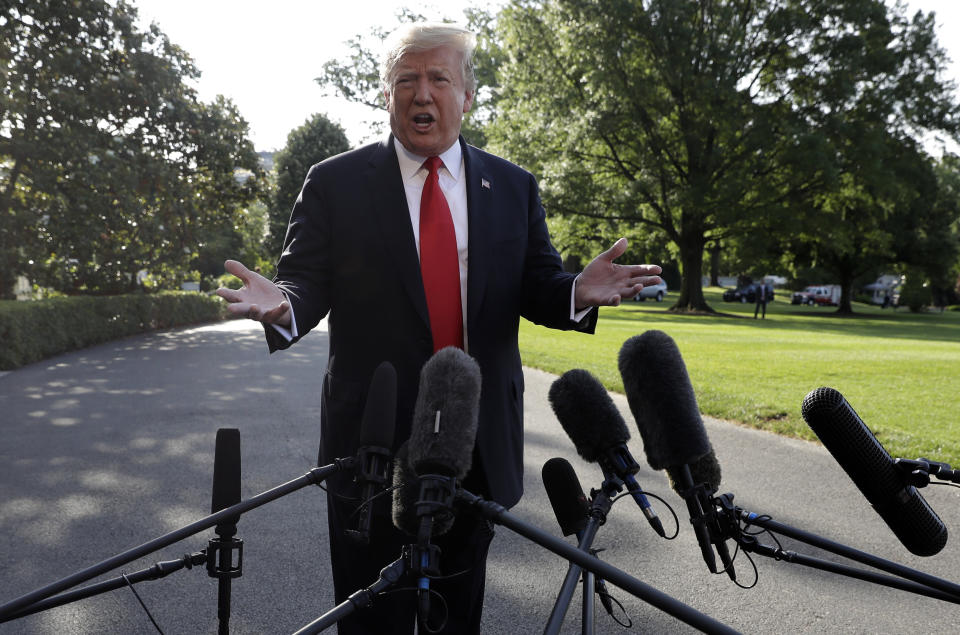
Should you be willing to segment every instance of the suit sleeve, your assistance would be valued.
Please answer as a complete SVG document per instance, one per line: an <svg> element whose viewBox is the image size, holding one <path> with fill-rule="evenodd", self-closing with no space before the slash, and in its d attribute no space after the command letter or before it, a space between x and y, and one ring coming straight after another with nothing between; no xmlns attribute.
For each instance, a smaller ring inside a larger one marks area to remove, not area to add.
<svg viewBox="0 0 960 635"><path fill-rule="evenodd" d="M534 178L529 176L527 254L524 268L523 295L521 315L532 322L552 328L594 333L598 312L595 307L578 323L570 318L570 301L575 275L562 270L562 260L551 242L537 184Z"/></svg>
<svg viewBox="0 0 960 635"><path fill-rule="evenodd" d="M309 332L328 312L331 302L330 293L331 259L329 217L326 207L320 166L316 165L311 168L292 211L282 253L277 265L277 273L274 281L286 294L291 304L296 322L296 337L288 341L272 329L266 329L267 340L271 351L287 348Z"/></svg>

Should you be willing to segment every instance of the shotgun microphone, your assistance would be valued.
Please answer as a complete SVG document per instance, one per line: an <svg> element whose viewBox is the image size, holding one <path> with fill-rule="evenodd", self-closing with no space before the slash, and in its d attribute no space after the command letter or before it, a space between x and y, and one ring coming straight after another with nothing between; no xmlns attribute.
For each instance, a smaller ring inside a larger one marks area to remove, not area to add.
<svg viewBox="0 0 960 635"><path fill-rule="evenodd" d="M240 514L226 518L215 526L216 537L209 541L206 553L206 565L208 576L218 578L218 633L228 633L231 609L232 579L242 576L243 548L243 541L235 537ZM241 502L241 454L239 430L234 428L222 428L217 430L215 442L214 471L211 505L211 512L215 513Z"/></svg>
<svg viewBox="0 0 960 635"><path fill-rule="evenodd" d="M372 497L383 491L390 476L390 465L395 430L397 382L396 371L391 363L384 361L376 368L371 380L361 421L356 480L361 487L361 505L358 511L357 529L345 531L348 537L362 544L368 544L370 539Z"/></svg>
<svg viewBox="0 0 960 635"><path fill-rule="evenodd" d="M238 429L232 428L221 428L217 430L215 442L214 468L211 503L211 513L215 513L241 502L241 454L240 433ZM228 518L216 526L215 532L223 537L232 537L236 532L240 514Z"/></svg>
<svg viewBox="0 0 960 635"><path fill-rule="evenodd" d="M446 347L435 353L426 363L421 371L419 389L412 420L410 438L401 446L394 470L395 487L393 501L393 522L403 532L417 537L412 565L420 574L418 581L418 622L425 631L434 632L428 623L430 608L430 590L429 575L439 575L439 550L432 542L432 538L449 530L455 519L452 505L458 481L464 478L470 470L478 425L481 378L479 364L463 351L454 347ZM419 483L418 499L411 500L410 485L416 479Z"/></svg>
<svg viewBox="0 0 960 635"><path fill-rule="evenodd" d="M620 351L618 363L629 405L638 426L649 465L656 470L666 469L673 489L685 500L703 557L711 573L719 573L713 551L714 546L730 579L737 580L726 543L712 513L710 498L719 488L720 468L706 433L686 366L674 340L663 331L650 330L626 340Z"/></svg>
<svg viewBox="0 0 960 635"><path fill-rule="evenodd" d="M916 556L933 556L942 550L947 540L947 528L914 486L908 483L905 475L843 396L833 388L821 387L810 392L802 402L801 413L806 422L903 545Z"/></svg>
<svg viewBox="0 0 960 635"><path fill-rule="evenodd" d="M615 476L623 482L654 530L661 536L665 536L663 526L634 477L639 470L639 466L627 448L626 443L630 437L626 424L606 390L598 380L586 370L574 369L565 373L552 384L548 394L548 398L559 422L574 444L578 454L588 462L599 463L606 477Z"/></svg>

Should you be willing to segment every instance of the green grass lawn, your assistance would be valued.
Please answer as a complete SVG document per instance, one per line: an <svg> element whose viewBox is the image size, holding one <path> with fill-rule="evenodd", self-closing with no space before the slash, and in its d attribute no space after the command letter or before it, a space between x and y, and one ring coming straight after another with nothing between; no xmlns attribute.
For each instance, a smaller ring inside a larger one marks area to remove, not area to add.
<svg viewBox="0 0 960 635"><path fill-rule="evenodd" d="M840 391L893 457L914 458L922 456L960 467L960 312L912 314L906 309L894 310L854 303L855 316L838 317L833 307L791 306L788 291L778 291L778 297L767 307L767 320L753 320L753 304L723 303L719 287L704 290L709 304L720 313L714 316L675 315L666 311L677 296L672 292L663 303L629 301L616 308L603 308L595 336L555 331L523 322L519 335L524 364L558 374L573 368L585 368L597 376L610 391L624 392L616 357L624 341L649 329L661 329L675 340L685 361L703 414L804 439L817 439L800 414L802 399L813 389L825 385Z"/></svg>

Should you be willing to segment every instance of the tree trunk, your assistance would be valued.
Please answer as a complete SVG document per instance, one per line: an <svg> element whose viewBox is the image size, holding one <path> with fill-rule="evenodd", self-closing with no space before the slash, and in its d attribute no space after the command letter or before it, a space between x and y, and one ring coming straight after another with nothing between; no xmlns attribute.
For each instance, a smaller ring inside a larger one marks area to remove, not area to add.
<svg viewBox="0 0 960 635"><path fill-rule="evenodd" d="M852 309L852 295L853 273L849 267L841 266L839 272L841 291L841 296L838 305L837 314L851 315L854 313Z"/></svg>
<svg viewBox="0 0 960 635"><path fill-rule="evenodd" d="M669 310L675 312L716 312L705 302L702 286L702 274L704 250L704 242L702 234L694 236L682 235L679 242L682 274L680 294L676 304Z"/></svg>
<svg viewBox="0 0 960 635"><path fill-rule="evenodd" d="M710 258L710 286L716 287L720 286L719 281L719 271L721 248L718 243L713 243L709 250Z"/></svg>

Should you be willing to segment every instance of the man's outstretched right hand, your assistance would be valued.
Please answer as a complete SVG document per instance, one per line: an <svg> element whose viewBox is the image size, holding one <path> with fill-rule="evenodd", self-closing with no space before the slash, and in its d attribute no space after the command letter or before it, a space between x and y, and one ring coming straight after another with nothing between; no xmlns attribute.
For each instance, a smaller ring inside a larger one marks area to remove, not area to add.
<svg viewBox="0 0 960 635"><path fill-rule="evenodd" d="M251 271L240 262L228 259L225 263L225 270L243 281L243 287L238 290L219 288L215 293L229 302L228 311L234 315L246 317L267 324L274 324L288 328L292 325L290 307L285 295L274 283L258 273Z"/></svg>

